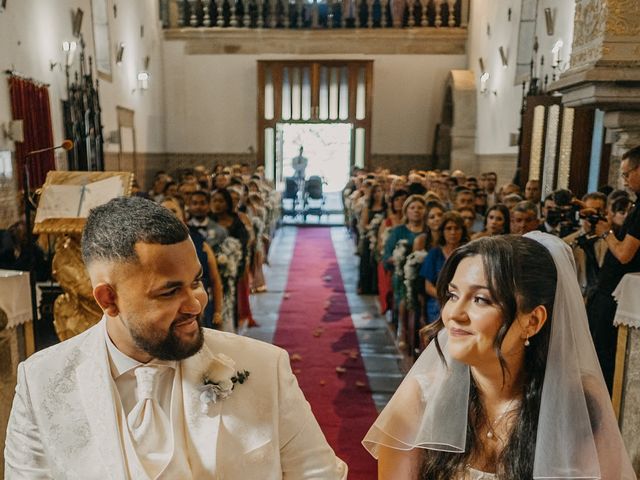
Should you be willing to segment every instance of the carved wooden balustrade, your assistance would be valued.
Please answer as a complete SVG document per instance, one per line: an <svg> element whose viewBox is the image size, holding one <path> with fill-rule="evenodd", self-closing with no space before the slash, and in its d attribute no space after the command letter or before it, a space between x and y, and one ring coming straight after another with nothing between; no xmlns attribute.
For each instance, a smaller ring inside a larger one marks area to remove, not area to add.
<svg viewBox="0 0 640 480"><path fill-rule="evenodd" d="M165 0L161 2L163 23L166 28L184 28L188 27L258 29L342 29L365 28L412 28L467 27L469 11L469 0Z"/></svg>

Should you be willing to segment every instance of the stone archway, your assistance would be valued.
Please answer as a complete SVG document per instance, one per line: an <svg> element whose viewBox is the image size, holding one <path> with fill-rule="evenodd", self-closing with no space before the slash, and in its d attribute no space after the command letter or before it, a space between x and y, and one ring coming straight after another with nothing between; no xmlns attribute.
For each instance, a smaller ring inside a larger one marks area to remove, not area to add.
<svg viewBox="0 0 640 480"><path fill-rule="evenodd" d="M476 100L476 89L474 73L469 70L451 70L448 76L445 88L444 102L441 122L438 126L434 147L434 156L437 168L446 169L460 169L466 172L474 172L476 160L475 147L477 115Z"/></svg>

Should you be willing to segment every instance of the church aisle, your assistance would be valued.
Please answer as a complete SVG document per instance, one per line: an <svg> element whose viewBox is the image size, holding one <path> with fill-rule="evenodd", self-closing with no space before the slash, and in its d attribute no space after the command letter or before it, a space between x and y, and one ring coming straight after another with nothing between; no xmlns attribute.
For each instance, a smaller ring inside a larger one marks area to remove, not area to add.
<svg viewBox="0 0 640 480"><path fill-rule="evenodd" d="M269 293L255 296L252 302L254 313L261 327L250 331L250 336L269 341L286 349L291 357L292 368L329 442L340 457L350 466L350 479L375 479L375 462L361 446L360 441L377 415L359 343L360 332L356 333L348 299L340 270L345 267L339 263L331 236L341 229L315 228L294 229L285 227L279 232L270 257L272 264L267 273ZM360 309L356 316L361 323L364 316L369 322L367 314ZM382 392L381 397L385 402L389 392ZM294 253L287 272L288 256ZM383 348L392 349L394 345L387 343ZM370 354L373 347L367 346L365 352ZM286 290L279 290L286 279ZM274 316L279 303L279 315Z"/></svg>

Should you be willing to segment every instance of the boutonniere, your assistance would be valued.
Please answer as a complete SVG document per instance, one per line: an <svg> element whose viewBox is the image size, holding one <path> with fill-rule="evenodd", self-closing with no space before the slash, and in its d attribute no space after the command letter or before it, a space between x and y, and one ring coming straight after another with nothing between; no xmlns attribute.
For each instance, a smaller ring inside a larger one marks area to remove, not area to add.
<svg viewBox="0 0 640 480"><path fill-rule="evenodd" d="M202 404L202 412L206 413L210 404L215 404L219 400L223 400L230 396L236 384L243 384L249 376L250 372L245 370L237 371L235 367L235 362L229 357L221 353L214 356L207 370L203 375L203 385L200 387L201 391L200 400Z"/></svg>

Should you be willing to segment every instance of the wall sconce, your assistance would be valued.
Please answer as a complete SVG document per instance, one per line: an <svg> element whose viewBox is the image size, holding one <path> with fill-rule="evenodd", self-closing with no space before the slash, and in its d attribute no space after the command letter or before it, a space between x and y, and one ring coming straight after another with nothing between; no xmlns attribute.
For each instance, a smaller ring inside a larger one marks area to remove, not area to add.
<svg viewBox="0 0 640 480"><path fill-rule="evenodd" d="M500 46L498 50L499 50L499 52L502 64L503 67L506 68L508 67L508 56L503 47L504 46Z"/></svg>
<svg viewBox="0 0 640 480"><path fill-rule="evenodd" d="M148 89L149 87L149 81L150 77L149 73L145 71L142 71L138 73L137 78L139 85L140 89L144 91Z"/></svg>
<svg viewBox="0 0 640 480"><path fill-rule="evenodd" d="M65 41L62 45L63 51L65 52L66 62L66 66L71 66L73 63L77 47L77 43L74 41L69 42Z"/></svg>
<svg viewBox="0 0 640 480"><path fill-rule="evenodd" d="M479 57L479 64L481 73L480 80L480 93L485 93L488 91L487 87L487 83L490 77L490 73L486 72L484 62L482 57Z"/></svg>
<svg viewBox="0 0 640 480"><path fill-rule="evenodd" d="M122 63L124 51L125 49L125 44L123 43L119 43L116 49L116 54L115 56L116 64L119 65Z"/></svg>
<svg viewBox="0 0 640 480"><path fill-rule="evenodd" d="M545 21L547 34L548 36L552 36L554 35L555 25L555 17L554 12L552 12L551 8L546 8L544 9L545 17Z"/></svg>
<svg viewBox="0 0 640 480"><path fill-rule="evenodd" d="M82 9L77 8L75 12L72 12L72 33L74 37L79 38L81 34L82 23L84 14Z"/></svg>
<svg viewBox="0 0 640 480"><path fill-rule="evenodd" d="M560 51L563 47L563 43L562 39L559 39L554 45L551 51L552 53L552 67L555 68L559 67L560 61L561 63L560 55Z"/></svg>

